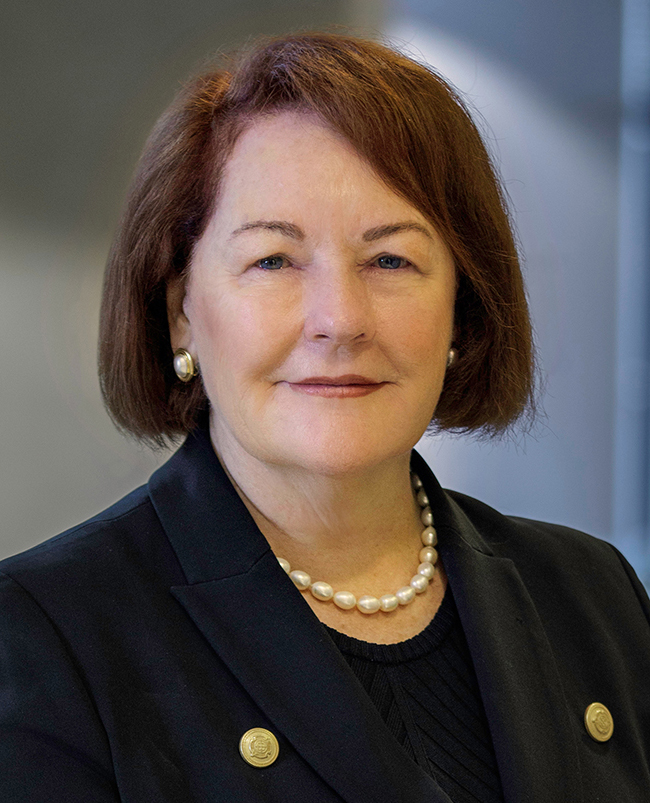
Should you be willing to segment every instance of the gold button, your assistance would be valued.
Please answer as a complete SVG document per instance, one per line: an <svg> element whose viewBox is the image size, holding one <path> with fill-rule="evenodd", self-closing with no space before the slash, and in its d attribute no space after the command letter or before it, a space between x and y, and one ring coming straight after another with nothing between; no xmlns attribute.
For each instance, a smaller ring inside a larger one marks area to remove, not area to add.
<svg viewBox="0 0 650 803"><path fill-rule="evenodd" d="M590 736L595 740L599 742L603 742L607 741L611 738L614 727L613 719L611 714L607 707L600 703L594 702L587 707L584 716L585 727Z"/></svg>
<svg viewBox="0 0 650 803"><path fill-rule="evenodd" d="M239 749L242 756L246 762L255 767L265 767L270 765L277 759L279 752L279 745L277 740L273 733L263 728L254 728L247 731L242 737L239 744Z"/></svg>

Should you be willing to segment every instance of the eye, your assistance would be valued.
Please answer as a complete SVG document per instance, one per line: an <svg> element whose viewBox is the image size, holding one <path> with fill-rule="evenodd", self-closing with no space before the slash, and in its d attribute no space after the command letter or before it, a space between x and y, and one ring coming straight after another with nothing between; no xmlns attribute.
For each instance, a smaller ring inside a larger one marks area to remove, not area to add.
<svg viewBox="0 0 650 803"><path fill-rule="evenodd" d="M254 263L254 266L267 271L276 271L286 267L288 263L285 257L278 255L275 255L263 258Z"/></svg>
<svg viewBox="0 0 650 803"><path fill-rule="evenodd" d="M376 258L376 264L381 268L391 270L395 270L409 266L410 264L406 259L393 255L384 255Z"/></svg>

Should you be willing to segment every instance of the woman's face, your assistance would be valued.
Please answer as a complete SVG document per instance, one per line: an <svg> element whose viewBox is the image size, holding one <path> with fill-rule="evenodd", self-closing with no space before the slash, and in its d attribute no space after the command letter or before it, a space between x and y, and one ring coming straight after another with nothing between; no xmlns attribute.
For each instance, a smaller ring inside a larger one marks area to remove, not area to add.
<svg viewBox="0 0 650 803"><path fill-rule="evenodd" d="M170 316L173 347L185 347L196 357L211 406L211 430L215 445L227 465L250 460L331 475L360 471L409 452L430 422L441 391L452 332L456 281L452 256L431 224L413 206L389 189L347 142L309 115L286 112L256 120L240 137L225 169L218 206L194 252L182 307L170 292Z"/></svg>

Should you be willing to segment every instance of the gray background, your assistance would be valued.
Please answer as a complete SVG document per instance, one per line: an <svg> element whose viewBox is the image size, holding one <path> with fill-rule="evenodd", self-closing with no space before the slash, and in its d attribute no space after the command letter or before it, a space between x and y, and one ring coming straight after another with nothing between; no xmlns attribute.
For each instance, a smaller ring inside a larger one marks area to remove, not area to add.
<svg viewBox="0 0 650 803"><path fill-rule="evenodd" d="M544 415L532 437L486 446L448 437L422 443L423 451L444 484L477 496L507 512L566 523L616 541L645 577L647 570L647 356L639 344L645 321L643 304L635 331L622 325L634 319L629 305L644 296L647 265L631 274L630 261L640 226L631 226L622 208L644 215L643 198L632 195L641 165L625 172L624 120L625 15L631 2L644 19L647 1L589 0L430 0L419 2L231 2L123 0L105 3L5 2L0 35L2 70L0 140L0 376L0 555L13 553L86 518L145 480L164 455L154 455L117 435L101 407L94 367L97 314L103 264L128 181L146 134L185 76L210 52L242 42L251 35L342 24L362 33L384 32L399 46L435 65L470 97L505 179L526 259L525 267L545 378ZM622 370L632 347L636 363Z"/></svg>

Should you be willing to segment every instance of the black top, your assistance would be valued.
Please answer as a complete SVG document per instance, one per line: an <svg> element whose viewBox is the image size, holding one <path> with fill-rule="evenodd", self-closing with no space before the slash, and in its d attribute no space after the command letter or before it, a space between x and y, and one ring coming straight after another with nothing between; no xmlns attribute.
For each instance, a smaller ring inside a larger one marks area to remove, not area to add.
<svg viewBox="0 0 650 803"><path fill-rule="evenodd" d="M363 686L388 727L412 759L435 778L454 803L503 803L503 795L491 738L472 661L449 585L441 606L426 630L408 640L393 644L374 644L358 640L328 628L328 632Z"/></svg>

